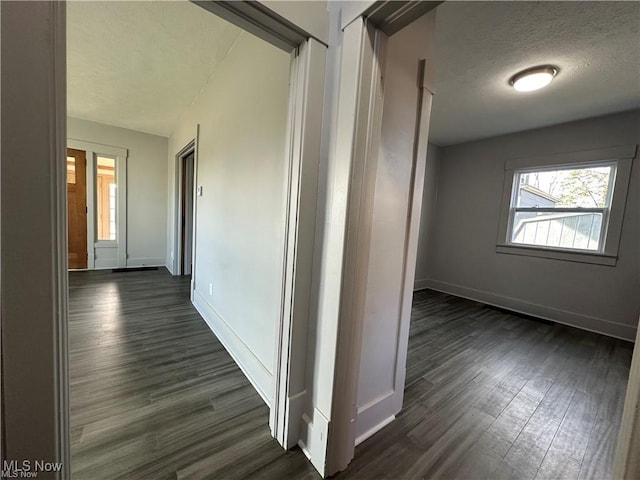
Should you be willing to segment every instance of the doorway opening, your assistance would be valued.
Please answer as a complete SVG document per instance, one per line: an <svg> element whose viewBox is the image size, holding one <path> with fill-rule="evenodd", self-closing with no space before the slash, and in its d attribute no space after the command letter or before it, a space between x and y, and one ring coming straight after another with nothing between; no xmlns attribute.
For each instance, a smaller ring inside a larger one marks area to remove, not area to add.
<svg viewBox="0 0 640 480"><path fill-rule="evenodd" d="M316 217L310 213L299 219L299 211L316 212L315 179L320 152L304 144L318 145L321 129L302 135L300 126L321 114L323 85L314 79L323 79L324 45L302 37L294 45L277 47L261 38L249 34L191 3L73 4L68 7L70 79L68 101L71 106L67 126L68 146L86 150L90 270L93 244L104 248L104 258L94 269L112 270L70 275L71 438L72 470L76 476L100 470L94 455L98 444L115 440L94 426L121 412L119 405L143 419L158 414L145 400L163 396L170 382L183 393L190 387L213 398L198 412L175 408L183 413L182 425L191 414L211 426L224 420L226 402L260 407L264 427L261 435L272 435L289 448L296 445L298 428L296 422L288 422L290 391L304 392L304 385L288 382L290 342L281 332L290 332L295 310L303 322L307 292L293 281L311 273L313 241L298 241L313 238ZM129 52L125 36L93 29L93 44L76 33L99 20L126 17L154 32L136 40L148 63L190 72L180 89L171 84L156 102L145 93L161 91L163 75L152 75L153 83L128 101L98 109L91 92L99 91L101 98L122 98L150 78L145 70L128 71L124 79L139 75L128 90L116 82L87 85L81 50L94 59L115 49ZM91 180L114 164L96 163L103 157L130 159L122 168L115 164L115 178L126 169L129 182L117 182L117 194L127 187L128 211L118 201L116 218L128 221L126 237L118 226L114 235L109 209L102 210L96 200L110 197L109 187L100 195L100 185ZM204 374L198 367L206 364L210 373L227 361L221 343L240 367L232 372L242 384L241 400L217 385L221 376ZM92 374L93 364L76 360L95 337L116 331L113 341L91 347L91 357L111 361L110 370L121 388L113 388L112 377ZM148 358L144 402L138 404L133 380L124 374L144 362ZM171 115L173 110L154 115L153 109L175 93L178 107L187 109L172 122L159 121ZM174 425L141 422L140 436L173 429ZM267 70L270 80L248 94L244 82ZM108 462L115 468L132 473L141 467L134 454L131 462ZM123 265L109 265L121 240L127 242ZM210 60L207 69L195 69L199 61L178 62L189 55ZM84 302L97 306L81 318L75 306ZM173 443L156 452L160 460L181 446ZM157 352L148 359L149 349L135 348L141 338ZM295 340L306 343L306 330L297 328ZM97 113L95 118L84 120L83 108ZM122 363L114 351L132 352ZM215 427L202 434L218 441ZM164 335L167 345L156 344L155 334ZM243 288L251 292L251 302L239 294ZM216 40L217 54L211 56L211 38ZM85 296L87 283L92 285L94 296ZM199 380L178 387L183 378ZM97 401L104 401L106 408L98 413ZM170 45L165 54L156 44ZM117 154L110 147L117 145L124 151ZM102 48L106 41L116 44L111 48ZM159 261L158 244L164 256Z"/></svg>
<svg viewBox="0 0 640 480"><path fill-rule="evenodd" d="M579 33L544 52L535 46L545 44L545 33L530 35L530 50L541 53L536 62L546 58L561 59L563 51L582 51L587 62L601 57L590 46L615 49L610 37L598 40L595 25L621 13L601 1L596 20L586 18L582 10L570 4L523 5L516 1L504 4L444 2L437 9L434 59L436 76L422 203L422 227L420 231L406 367L404 413L421 411L419 426L406 433L428 459L434 451L442 452L442 439L454 435L470 439L466 448L447 452L445 462L415 464L415 476L452 478L540 477L610 478L623 395L612 401L609 392L624 391L633 345L585 330L599 331L631 339L630 331L613 331L611 323L596 325L595 311L611 321L616 313L604 300L608 288L615 289L610 269L554 258L547 247L544 260L527 258L534 246L516 257L495 247L508 239L492 222L500 217L500 206L511 207L511 197L504 199L503 181L515 198L522 191L536 208L548 202L548 212L522 224L544 225L550 244L555 231L548 219L560 222L568 214L552 210L570 184L559 175L542 179L545 159L553 156L554 169L565 163L561 154L635 142L635 137L608 136L625 120L599 117L595 105L583 98L596 98L600 106L608 101L596 86L599 69L585 63L580 79L561 77L548 89L526 96L515 91L508 83L509 74L523 61L512 44L496 49L496 38L509 38L508 25L522 31L534 18L538 33L559 19L574 26ZM513 183L515 161L529 161L530 180ZM617 43L631 45L634 29L630 23L617 26ZM605 193L608 183L579 182L595 195ZM532 115L521 116L513 112L524 109L542 112L534 123ZM574 117L574 101L593 113ZM578 222L562 229L562 238L572 238ZM489 66L481 60L485 54L500 60L501 66ZM620 67L610 81L628 85ZM582 278L589 278L588 287L571 279L575 268ZM627 301L626 312L637 311L637 303L619 296L618 301ZM568 93L577 89L593 94L574 99ZM469 37L460 39L460 26L467 22ZM596 143L590 140L590 129L600 132ZM497 11L510 22L495 23ZM463 198L484 199L479 202L457 203ZM583 446L577 453L565 446L578 444ZM566 74L571 68L569 62L559 65ZM617 409L606 408L610 401L619 402ZM560 285L562 296L553 294ZM532 236L527 242L542 242ZM594 414L578 415L587 409Z"/></svg>
<svg viewBox="0 0 640 480"><path fill-rule="evenodd" d="M195 140L188 144L177 156L177 196L176 203L178 207L176 210L177 214L176 225L176 243L177 273L182 276L190 276L193 272L193 245L195 224L194 220L195 204Z"/></svg>
<svg viewBox="0 0 640 480"><path fill-rule="evenodd" d="M67 138L67 158L66 173L68 202L67 206L69 270L92 270L124 268L130 265L127 256L127 166L128 150L124 148L71 138Z"/></svg>

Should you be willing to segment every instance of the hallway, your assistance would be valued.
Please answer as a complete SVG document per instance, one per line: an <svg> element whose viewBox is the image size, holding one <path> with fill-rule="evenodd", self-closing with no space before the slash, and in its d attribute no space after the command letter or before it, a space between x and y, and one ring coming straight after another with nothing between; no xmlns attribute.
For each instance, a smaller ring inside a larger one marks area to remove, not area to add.
<svg viewBox="0 0 640 480"><path fill-rule="evenodd" d="M69 304L72 470L74 480L229 478L320 478L300 450L285 452L270 435L268 424L269 410L232 359L209 329L189 301L189 277L172 277L164 268L157 271L114 273L110 271L70 272Z"/></svg>

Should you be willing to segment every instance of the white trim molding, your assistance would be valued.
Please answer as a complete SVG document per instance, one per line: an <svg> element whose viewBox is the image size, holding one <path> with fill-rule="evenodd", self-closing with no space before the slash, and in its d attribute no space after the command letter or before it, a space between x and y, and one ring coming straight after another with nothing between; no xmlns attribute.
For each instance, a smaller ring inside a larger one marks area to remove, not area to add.
<svg viewBox="0 0 640 480"><path fill-rule="evenodd" d="M446 282L429 279L421 282L423 289L427 288L471 300L539 318L593 332L628 341L633 341L637 332L637 327L608 320L601 318L589 316L515 298Z"/></svg>
<svg viewBox="0 0 640 480"><path fill-rule="evenodd" d="M331 475L346 468L353 457L356 437L357 397L362 341L362 311L366 292L368 257L368 244L360 237L360 229L366 228L367 205L360 205L371 196L372 181L376 178L366 169L371 136L381 125L374 125L376 99L375 78L375 28L360 17L344 28L335 153L334 161L342 163L335 166L332 224L340 238L338 261L342 270L341 277L336 286L339 290L337 297L336 353L335 366L331 371L333 388L331 404L331 434L328 439L326 464L320 474Z"/></svg>
<svg viewBox="0 0 640 480"><path fill-rule="evenodd" d="M286 170L287 185L283 274L282 306L275 352L274 398L270 424L274 437L286 448L291 448L297 444L300 438L300 425L302 418L302 408L306 395L305 377L306 373L306 353L313 267L314 243L315 235L324 89L324 75L326 59L326 46L311 38L292 53L291 66L291 89L289 97L289 117Z"/></svg>
<svg viewBox="0 0 640 480"><path fill-rule="evenodd" d="M69 383L68 336L68 275L66 271L68 267L67 218L67 202L65 197L67 192L66 129L67 110L66 99L66 14L66 3L61 1L50 4L53 19L52 28L54 60L53 91L51 97L54 115L49 126L55 133L52 147L56 154L54 158L61 158L54 167L57 189L51 195L52 214L55 238L51 245L55 252L54 275L53 281L56 286L54 291L55 309L54 333L55 349L53 368L54 377L57 381L56 394L57 419L55 424L56 444L56 456L63 463L59 474L54 474L54 478L71 478L70 391ZM64 128L55 128L62 123ZM56 282L55 273L59 274Z"/></svg>
<svg viewBox="0 0 640 480"><path fill-rule="evenodd" d="M302 451L305 455L322 475L327 476L322 472L326 470L324 466L328 456L327 446L328 447L327 440L330 434L330 420L318 409L313 409L312 414L303 413L301 421L300 434L300 438L298 444ZM322 468L318 468L319 464Z"/></svg>
<svg viewBox="0 0 640 480"><path fill-rule="evenodd" d="M127 263L126 268L147 267L165 267L165 259L157 257L155 258L131 258L127 259Z"/></svg>
<svg viewBox="0 0 640 480"><path fill-rule="evenodd" d="M392 415L386 418L385 418L372 426L367 430L358 436L355 441L355 446L359 445L366 440L372 436L380 430L388 425L395 420L396 416ZM363 412L359 412L358 415L360 416Z"/></svg>
<svg viewBox="0 0 640 480"><path fill-rule="evenodd" d="M222 344L246 376L267 405L271 407L273 396L273 377L265 365L255 356L251 350L234 331L231 327L216 311L198 291L193 292L193 304L205 321L211 330Z"/></svg>
<svg viewBox="0 0 640 480"><path fill-rule="evenodd" d="M630 369L628 383L614 460L614 480L620 480L635 479L640 478L640 367L640 328L636 338L634 352Z"/></svg>
<svg viewBox="0 0 640 480"><path fill-rule="evenodd" d="M194 156L193 190L191 194L193 197L193 217L192 222L193 228L191 254L192 252L192 265L194 265L195 240L196 206L197 200L196 191L197 187L196 178L197 167L196 158L196 140L198 129L197 127L195 137L186 144L174 157L175 180L173 201L175 205L173 223L174 221L174 243L171 273L174 275L179 275L182 268L180 264L183 246L180 225L182 210L182 159L192 153Z"/></svg>
<svg viewBox="0 0 640 480"><path fill-rule="evenodd" d="M500 244L496 246L496 253L526 256L568 261L572 262L598 264L600 265L615 266L617 263L617 255L603 254L596 252L568 251L563 251L559 249L547 248L540 246L521 246L513 244Z"/></svg>

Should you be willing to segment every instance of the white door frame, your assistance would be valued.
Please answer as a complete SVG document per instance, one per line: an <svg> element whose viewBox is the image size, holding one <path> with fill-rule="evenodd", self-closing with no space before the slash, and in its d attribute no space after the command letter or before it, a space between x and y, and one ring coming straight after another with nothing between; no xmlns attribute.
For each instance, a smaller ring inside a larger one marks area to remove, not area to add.
<svg viewBox="0 0 640 480"><path fill-rule="evenodd" d="M86 155L87 238L88 270L99 269L122 268L126 267L127 261L127 171L128 149L121 147L100 144L79 139L67 138L67 147L79 150L85 151ZM117 241L106 240L100 241L96 240L96 158L99 154L116 160L117 208L116 216L117 220ZM96 266L97 250L112 249L116 249L115 264L108 263Z"/></svg>
<svg viewBox="0 0 640 480"><path fill-rule="evenodd" d="M192 195L194 204L192 225L193 229L191 230L195 231L195 208L196 202L195 193L196 195L195 187L196 183L195 179L196 165L196 139L194 138L175 155L175 166L174 164L176 182L174 187L174 204L176 205L174 219L174 238L175 252L172 264L172 270L178 274L182 268L180 262L183 247L182 242L182 237L180 229L182 217L181 207L182 197L182 174L183 176L182 162L183 158L193 152L194 156L194 178ZM195 244L194 240L195 236L192 231L192 243ZM192 263L194 255L193 244L192 246Z"/></svg>
<svg viewBox="0 0 640 480"><path fill-rule="evenodd" d="M629 373L629 377L622 416L613 465L613 478L619 480L639 478L640 474L640 461L638 457L638 448L640 444L640 328L638 328L635 342L635 346Z"/></svg>
<svg viewBox="0 0 640 480"><path fill-rule="evenodd" d="M274 394L270 418L270 427L275 438L287 449L296 445L299 440L300 425L306 393L305 386L307 327L310 309L318 182L324 89L324 78L326 47L314 39L308 39L292 52L287 151L287 178L285 242L283 270L282 311L276 339L274 378Z"/></svg>

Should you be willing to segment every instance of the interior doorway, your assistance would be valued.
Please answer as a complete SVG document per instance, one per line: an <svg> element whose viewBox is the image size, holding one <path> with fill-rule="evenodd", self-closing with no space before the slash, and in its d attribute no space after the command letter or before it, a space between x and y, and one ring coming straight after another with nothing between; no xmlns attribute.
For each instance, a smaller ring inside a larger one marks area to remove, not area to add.
<svg viewBox="0 0 640 480"><path fill-rule="evenodd" d="M178 210L180 230L179 255L178 256L180 262L179 269L180 275L191 275L193 267L193 230L194 224L193 220L194 194L193 187L194 183L195 161L195 150L193 146L189 146L186 154L180 156L180 206Z"/></svg>
<svg viewBox="0 0 640 480"><path fill-rule="evenodd" d="M68 228L68 269L86 269L88 257L87 248L87 210L86 177L86 151L68 148L66 166L67 174L66 178L68 203L67 202Z"/></svg>

